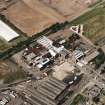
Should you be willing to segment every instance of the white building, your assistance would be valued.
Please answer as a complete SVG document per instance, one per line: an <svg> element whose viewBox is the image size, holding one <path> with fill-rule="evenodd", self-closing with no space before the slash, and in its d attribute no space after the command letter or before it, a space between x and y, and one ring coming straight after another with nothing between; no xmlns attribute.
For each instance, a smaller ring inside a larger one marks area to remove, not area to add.
<svg viewBox="0 0 105 105"><path fill-rule="evenodd" d="M76 59L77 60L83 56L84 56L84 53L83 52L79 50L75 50L74 52L73 50L73 54Z"/></svg>
<svg viewBox="0 0 105 105"><path fill-rule="evenodd" d="M0 21L0 36L3 40L4 39L9 42L10 41L15 38L19 36L19 34L17 33L6 24L1 20Z"/></svg>
<svg viewBox="0 0 105 105"><path fill-rule="evenodd" d="M44 36L40 38L37 40L37 44L38 43L42 45L46 48L49 49L53 49L53 45L52 47L53 41Z"/></svg>
<svg viewBox="0 0 105 105"><path fill-rule="evenodd" d="M37 43L41 44L43 46L48 49L50 53L53 57L57 55L56 54L61 52L64 48L64 46L62 46L58 48L54 46L53 45L53 41L48 38L45 36L42 37L37 40Z"/></svg>

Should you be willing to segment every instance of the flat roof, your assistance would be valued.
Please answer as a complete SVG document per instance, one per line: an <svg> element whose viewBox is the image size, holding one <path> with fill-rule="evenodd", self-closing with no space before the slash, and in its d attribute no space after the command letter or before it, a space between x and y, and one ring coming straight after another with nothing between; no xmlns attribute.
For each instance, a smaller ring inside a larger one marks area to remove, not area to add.
<svg viewBox="0 0 105 105"><path fill-rule="evenodd" d="M1 20L0 21L0 37L4 39L9 42L10 41L15 38L19 36L19 34L17 33L6 24Z"/></svg>
<svg viewBox="0 0 105 105"><path fill-rule="evenodd" d="M84 61L88 62L92 60L99 55L99 52L98 51L94 51L94 52L84 58Z"/></svg>

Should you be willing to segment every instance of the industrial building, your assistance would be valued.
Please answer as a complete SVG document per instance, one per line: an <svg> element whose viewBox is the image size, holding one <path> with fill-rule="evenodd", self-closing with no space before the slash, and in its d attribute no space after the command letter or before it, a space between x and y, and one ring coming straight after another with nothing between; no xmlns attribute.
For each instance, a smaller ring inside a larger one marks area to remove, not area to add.
<svg viewBox="0 0 105 105"><path fill-rule="evenodd" d="M57 54L61 54L62 56L62 54L66 56L67 54L68 56L68 51L65 49L63 45L62 45L58 47L57 47L53 45L53 41L48 38L44 36L40 38L37 40L37 43L41 44L43 46L47 49L48 49L50 53L54 58Z"/></svg>
<svg viewBox="0 0 105 105"><path fill-rule="evenodd" d="M40 38L37 40L37 43L41 44L43 46L51 52L53 53L51 53L53 57L54 56L58 53L60 53L60 51L62 51L64 47L62 46L58 48L54 46L53 45L53 41L44 36Z"/></svg>
<svg viewBox="0 0 105 105"><path fill-rule="evenodd" d="M100 54L99 53L98 51L95 51L93 52L89 55L84 58L84 62L85 61L88 63Z"/></svg>
<svg viewBox="0 0 105 105"><path fill-rule="evenodd" d="M50 62L53 62L55 58L59 55L60 55L64 58L69 55L69 53L64 47L64 46L57 47L53 46L53 41L44 36L40 37L37 41L37 44L35 46L26 48L23 53L23 56L24 60L29 66L36 67L41 70L42 69L46 67L48 65L52 63Z"/></svg>
<svg viewBox="0 0 105 105"><path fill-rule="evenodd" d="M73 53L74 56L76 60L77 60L84 56L84 53L82 51L78 50L74 50Z"/></svg>
<svg viewBox="0 0 105 105"><path fill-rule="evenodd" d="M29 66L36 67L41 70L42 69L46 67L51 61L50 57L51 58L52 57L50 53L50 52L47 51L46 48L45 48L40 45L38 45L32 48L33 47L30 47L25 49L23 55L24 60Z"/></svg>
<svg viewBox="0 0 105 105"><path fill-rule="evenodd" d="M1 20L0 21L0 35L1 39L3 39L7 41L8 42L14 39L15 38L19 37L19 34L17 33L6 24Z"/></svg>
<svg viewBox="0 0 105 105"><path fill-rule="evenodd" d="M66 90L67 86L66 85L66 84L61 81L58 80L52 77L50 77L48 78L37 87L36 88L32 86L33 87L27 87L26 91L31 94L29 95L30 97L28 98L30 102L31 101L34 105L58 105L61 101L68 93ZM65 92L66 91L66 94Z"/></svg>

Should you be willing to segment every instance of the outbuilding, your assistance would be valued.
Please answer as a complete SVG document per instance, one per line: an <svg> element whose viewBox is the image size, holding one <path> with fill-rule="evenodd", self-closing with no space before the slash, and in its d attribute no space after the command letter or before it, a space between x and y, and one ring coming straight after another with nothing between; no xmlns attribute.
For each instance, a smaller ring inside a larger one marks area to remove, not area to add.
<svg viewBox="0 0 105 105"><path fill-rule="evenodd" d="M8 42L14 39L15 38L19 37L19 34L17 33L6 24L1 20L0 21L0 38L1 38L7 41Z"/></svg>

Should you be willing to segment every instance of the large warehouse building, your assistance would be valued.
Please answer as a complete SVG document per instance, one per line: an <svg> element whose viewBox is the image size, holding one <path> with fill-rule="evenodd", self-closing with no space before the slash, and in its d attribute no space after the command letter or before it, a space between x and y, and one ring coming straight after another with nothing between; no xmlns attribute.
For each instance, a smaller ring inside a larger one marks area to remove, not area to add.
<svg viewBox="0 0 105 105"><path fill-rule="evenodd" d="M0 36L1 38L6 40L8 42L12 40L17 37L19 37L19 34L17 33L6 24L1 20L0 21Z"/></svg>
<svg viewBox="0 0 105 105"><path fill-rule="evenodd" d="M65 99L66 95L67 96L69 92L69 91L65 89L67 89L67 85L61 81L57 80L58 79L51 77L47 77L49 78L45 78L47 79L39 83L37 87L36 85L36 82L32 84L35 84L35 85L26 87L25 92L25 97L29 95L28 99L26 99L30 102L32 103L30 104L37 105L62 105L59 103L62 103L62 100Z"/></svg>

